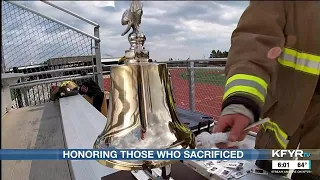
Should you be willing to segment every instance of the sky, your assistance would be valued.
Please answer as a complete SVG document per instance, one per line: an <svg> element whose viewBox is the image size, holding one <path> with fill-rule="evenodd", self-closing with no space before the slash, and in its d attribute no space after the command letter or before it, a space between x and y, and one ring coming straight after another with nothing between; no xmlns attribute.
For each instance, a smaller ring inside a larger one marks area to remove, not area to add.
<svg viewBox="0 0 320 180"><path fill-rule="evenodd" d="M232 32L235 28L242 13L248 5L248 1L143 1L143 7L144 13L142 19L141 29L146 36L145 48L150 51L150 58L160 61L171 58L176 59L199 59L208 58L212 49L224 51L228 51L230 46L230 39ZM70 10L100 25L101 51L102 57L120 57L124 55L124 51L129 48L129 44L127 40L127 36L120 36L126 27L121 25L121 17L125 9L129 8L130 1L115 1L115 7L104 7L96 6L94 2L76 1L51 1L55 4ZM81 30L93 36L93 26L58 10L40 1L26 1L24 2L17 2L46 15L54 18ZM36 46L31 51L26 49L24 53L29 53L48 54L47 50L51 47L62 48L64 44L54 40L49 41L50 37L45 41L41 42L41 48ZM23 20L13 25L6 27L5 32L4 41L8 44L13 41L9 38L15 38L7 34L15 34L21 25L28 20ZM75 39L80 44L83 52L91 51L84 48L88 41L81 37ZM13 21L7 16L4 22L8 23ZM4 45L5 54L9 52L7 45ZM10 53L14 54L13 51L24 49L16 47ZM56 32L60 36L64 36L60 33L66 33L66 31ZM47 34L49 25L44 26L44 28ZM40 32L39 28L35 30L30 33ZM34 38L34 35L29 34L30 38ZM35 26L29 26L29 31ZM35 58L31 54L29 59ZM23 56L20 51L19 57ZM6 59L10 59L8 54ZM52 30L51 34L55 33Z"/></svg>

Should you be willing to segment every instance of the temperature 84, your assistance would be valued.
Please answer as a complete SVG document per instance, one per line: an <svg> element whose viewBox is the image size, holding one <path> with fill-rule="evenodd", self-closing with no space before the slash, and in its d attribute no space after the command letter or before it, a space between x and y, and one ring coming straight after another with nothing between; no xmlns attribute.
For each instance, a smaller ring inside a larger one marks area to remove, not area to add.
<svg viewBox="0 0 320 180"><path fill-rule="evenodd" d="M303 167L307 166L307 162L298 162L297 166L299 167Z"/></svg>

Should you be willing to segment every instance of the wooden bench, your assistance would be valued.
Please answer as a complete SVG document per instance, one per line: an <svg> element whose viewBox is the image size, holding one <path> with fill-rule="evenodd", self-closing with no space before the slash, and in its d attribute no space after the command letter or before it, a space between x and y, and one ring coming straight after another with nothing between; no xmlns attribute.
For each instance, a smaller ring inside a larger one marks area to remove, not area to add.
<svg viewBox="0 0 320 180"><path fill-rule="evenodd" d="M79 95L75 95L77 96L66 97L59 100L61 115L63 129L66 146L69 149L92 149L97 136L101 133L104 128L106 124L106 117L94 108L86 99ZM72 179L77 180L98 180L107 175L117 172L117 170L103 166L94 160L70 160L69 164L72 175Z"/></svg>

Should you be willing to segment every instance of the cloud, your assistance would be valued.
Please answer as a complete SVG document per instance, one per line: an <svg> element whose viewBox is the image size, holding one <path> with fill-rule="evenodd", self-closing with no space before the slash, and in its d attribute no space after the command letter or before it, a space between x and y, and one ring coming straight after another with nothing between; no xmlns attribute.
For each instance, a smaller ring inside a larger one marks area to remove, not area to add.
<svg viewBox="0 0 320 180"><path fill-rule="evenodd" d="M144 9L144 13L142 21L141 30L145 33L147 38L145 46L150 52L151 58L159 61L171 58L175 59L198 58L208 57L212 49L228 50L230 46L230 36L244 10L248 5L248 1L143 1ZM62 26L58 25L37 17L31 13L21 11L7 3L3 3L3 14L3 20L5 28L3 32L5 45L3 51L12 53L7 53L6 58L15 57L23 57L23 53L27 53L28 60L23 61L36 61L41 57L40 61L51 56L75 55L79 54L91 53L90 45L91 43L90 39L78 33L73 32ZM125 51L129 46L127 36L123 37L119 35L124 31L125 27L120 22L122 14L125 9L129 7L130 2L126 1L115 1L115 7L97 5L96 3L85 1L53 1L53 3L70 10L100 25L101 50L102 56L108 54L117 57L123 56ZM41 13L72 26L88 34L93 35L93 26L65 13L58 10L42 2L36 1L22 1L17 3L22 4ZM25 45L26 41L33 42L29 47L34 52L29 52ZM24 49L15 56L13 55L14 49ZM28 32L22 28L28 28ZM21 36L27 36L22 39Z"/></svg>
<svg viewBox="0 0 320 180"><path fill-rule="evenodd" d="M93 6L100 7L114 7L115 9L115 2L113 1L89 1L89 3L93 3L95 5Z"/></svg>

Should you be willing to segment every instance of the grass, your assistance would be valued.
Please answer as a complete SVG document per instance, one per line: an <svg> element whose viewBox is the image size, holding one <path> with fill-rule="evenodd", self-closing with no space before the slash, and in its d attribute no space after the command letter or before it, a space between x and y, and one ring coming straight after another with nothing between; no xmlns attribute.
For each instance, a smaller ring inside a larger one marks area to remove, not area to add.
<svg viewBox="0 0 320 180"><path fill-rule="evenodd" d="M210 70L201 70L197 69L199 70L194 70L194 79L196 83L212 84L215 85L220 86L224 86L225 84L225 78L224 74L214 74L214 71ZM179 76L183 79L188 80L188 72L186 71L179 74Z"/></svg>

